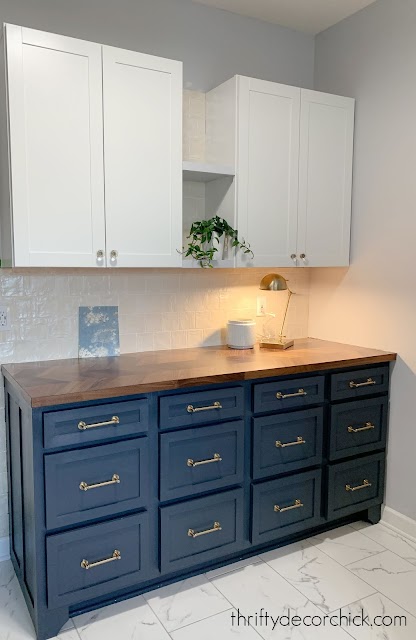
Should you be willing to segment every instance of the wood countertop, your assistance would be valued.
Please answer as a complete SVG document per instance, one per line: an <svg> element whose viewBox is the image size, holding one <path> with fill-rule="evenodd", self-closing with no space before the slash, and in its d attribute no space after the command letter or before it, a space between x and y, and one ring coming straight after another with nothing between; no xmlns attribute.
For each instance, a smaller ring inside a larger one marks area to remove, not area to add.
<svg viewBox="0 0 416 640"><path fill-rule="evenodd" d="M397 354L308 338L295 341L295 346L284 351L279 351L255 348L251 350L233 350L226 347L212 347L156 351L121 355L117 357L86 359L73 359L2 365L2 371L7 380L16 387L32 407L43 407L68 403L123 396L216 383L239 381L267 377L383 363L395 360Z"/></svg>

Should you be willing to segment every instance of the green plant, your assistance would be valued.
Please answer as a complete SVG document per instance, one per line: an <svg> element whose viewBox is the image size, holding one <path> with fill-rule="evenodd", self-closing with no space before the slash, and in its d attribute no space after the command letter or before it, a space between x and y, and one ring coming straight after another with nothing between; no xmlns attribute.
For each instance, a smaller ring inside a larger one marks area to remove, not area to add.
<svg viewBox="0 0 416 640"><path fill-rule="evenodd" d="M219 245L219 240L224 234L226 242L228 238L232 247L240 249L246 254L251 254L252 259L254 256L249 244L243 239L238 239L238 231L234 229L228 224L226 220L218 216L215 216L207 220L197 221L192 224L189 235L187 237L190 241L187 247L182 253L187 257L191 256L195 260L199 261L201 267L206 268L213 268L212 261L219 248L215 246L215 242Z"/></svg>

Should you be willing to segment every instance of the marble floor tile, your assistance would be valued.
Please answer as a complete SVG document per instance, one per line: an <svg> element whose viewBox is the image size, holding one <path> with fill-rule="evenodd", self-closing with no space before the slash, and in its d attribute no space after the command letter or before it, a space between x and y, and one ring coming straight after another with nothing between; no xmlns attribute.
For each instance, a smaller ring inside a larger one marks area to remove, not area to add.
<svg viewBox="0 0 416 640"><path fill-rule="evenodd" d="M359 532L348 526L343 526L328 532L322 533L308 539L309 542L325 553L337 562L344 566L371 556L386 550L386 548L376 542L371 540Z"/></svg>
<svg viewBox="0 0 416 640"><path fill-rule="evenodd" d="M375 556L349 565L348 569L355 575L365 581L375 589L412 614L416 615L416 567L390 551L386 551Z"/></svg>
<svg viewBox="0 0 416 640"><path fill-rule="evenodd" d="M343 630L314 626L308 626L302 623L298 626L289 627L287 619L280 617L289 615L294 616L317 616L322 617L322 612L301 593L293 587L269 566L264 563L248 566L240 570L214 578L213 583L234 606L240 616L240 626L249 623L266 640L348 640L348 636ZM271 616L266 624L264 618L260 620L259 616L261 611Z"/></svg>
<svg viewBox="0 0 416 640"><path fill-rule="evenodd" d="M353 526L364 535L374 541L382 545L391 551L395 553L412 564L416 566L416 541L414 541L385 526L381 523L374 525L361 521L353 524Z"/></svg>
<svg viewBox="0 0 416 640"><path fill-rule="evenodd" d="M234 638L244 640L259 640L259 636L252 627L232 625L231 613L236 614L235 610L229 610L196 623L189 625L171 633L172 640L212 640L216 638L219 640L233 640Z"/></svg>
<svg viewBox="0 0 416 640"><path fill-rule="evenodd" d="M10 561L0 563L0 640L36 640L35 631L22 593ZM71 620L64 626L58 636L59 640L80 640Z"/></svg>
<svg viewBox="0 0 416 640"><path fill-rule="evenodd" d="M208 572L205 574L208 579L212 579L221 575L235 571L243 568L250 565L261 563L262 561L259 556L252 556L252 557L244 559Z"/></svg>
<svg viewBox="0 0 416 640"><path fill-rule="evenodd" d="M293 586L325 613L332 611L359 599L365 598L377 590L358 578L317 548L306 541L302 541L265 553L259 556Z"/></svg>
<svg viewBox="0 0 416 640"><path fill-rule="evenodd" d="M165 628L170 632L184 626L230 609L232 606L204 575L200 575L158 589L145 594L144 597Z"/></svg>
<svg viewBox="0 0 416 640"><path fill-rule="evenodd" d="M353 624L346 626L344 621L343 628L356 640L415 640L416 636L416 618L412 616L403 609L380 593L377 593L369 597L344 607L341 611L342 615L353 618L355 617L359 625L357 626ZM361 616L368 616L368 621L371 626L362 623Z"/></svg>
<svg viewBox="0 0 416 640"><path fill-rule="evenodd" d="M169 640L169 635L146 602L143 596L139 596L75 617L73 620L81 640L114 640L114 638L134 640Z"/></svg>

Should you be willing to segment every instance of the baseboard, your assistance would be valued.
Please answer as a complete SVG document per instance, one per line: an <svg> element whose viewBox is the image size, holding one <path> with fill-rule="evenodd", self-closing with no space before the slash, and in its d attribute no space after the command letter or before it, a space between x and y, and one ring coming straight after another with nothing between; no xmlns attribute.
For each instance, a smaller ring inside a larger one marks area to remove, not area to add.
<svg viewBox="0 0 416 640"><path fill-rule="evenodd" d="M0 538L0 562L6 560L10 558L9 537L2 537L4 538Z"/></svg>
<svg viewBox="0 0 416 640"><path fill-rule="evenodd" d="M416 521L387 506L383 508L381 523L396 532L408 538L412 541L416 542Z"/></svg>

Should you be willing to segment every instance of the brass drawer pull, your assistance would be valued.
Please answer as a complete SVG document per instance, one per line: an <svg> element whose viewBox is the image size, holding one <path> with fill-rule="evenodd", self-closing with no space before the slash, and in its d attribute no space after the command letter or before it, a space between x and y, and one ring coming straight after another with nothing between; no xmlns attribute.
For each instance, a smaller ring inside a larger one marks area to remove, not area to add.
<svg viewBox="0 0 416 640"><path fill-rule="evenodd" d="M222 527L221 527L219 522L214 522L213 528L197 532L193 529L188 529L188 536L194 538L196 538L200 536L213 533L222 530Z"/></svg>
<svg viewBox="0 0 416 640"><path fill-rule="evenodd" d="M348 426L348 432L351 433L357 433L369 430L375 429L375 425L370 422L366 422L364 426L359 428L355 428L352 426Z"/></svg>
<svg viewBox="0 0 416 640"><path fill-rule="evenodd" d="M78 429L81 430L85 430L98 427L106 426L114 424L114 425L119 424L120 420L118 416L113 416L111 420L107 421L89 424L85 423L84 421L80 421L78 424Z"/></svg>
<svg viewBox="0 0 416 640"><path fill-rule="evenodd" d="M363 483L364 484L353 487L350 485L349 484L345 485L345 490L348 491L354 492L355 491L367 488L367 487L371 487L373 485L366 479L364 479Z"/></svg>
<svg viewBox="0 0 416 640"><path fill-rule="evenodd" d="M298 436L296 441L287 443L283 443L280 441L276 441L275 446L278 448L284 448L293 446L297 445L306 444L306 441L300 436Z"/></svg>
<svg viewBox="0 0 416 640"><path fill-rule="evenodd" d="M98 561L91 563L88 560L84 559L82 560L81 565L82 568L88 570L117 560L121 560L121 555L120 551L116 550L115 549L111 557Z"/></svg>
<svg viewBox="0 0 416 640"><path fill-rule="evenodd" d="M222 407L221 403L219 401L215 401L212 406L200 407L195 407L192 405L188 405L187 410L188 413L194 413L204 411L219 409L223 408Z"/></svg>
<svg viewBox="0 0 416 640"><path fill-rule="evenodd" d="M90 484L90 485L85 482L81 482L79 486L79 489L83 491L87 491L89 490L120 483L120 479L119 475L115 474L114 473L111 480L106 481L99 483L94 484Z"/></svg>
<svg viewBox="0 0 416 640"><path fill-rule="evenodd" d="M349 382L349 386L351 389L368 386L375 385L376 383L376 381L371 378L368 378L366 382L361 383L357 383L353 381L351 381Z"/></svg>
<svg viewBox="0 0 416 640"><path fill-rule="evenodd" d="M274 505L274 511L277 512L281 513L287 511L299 508L301 508L305 505L300 501L302 500L297 499L294 504L283 508L277 505Z"/></svg>
<svg viewBox="0 0 416 640"><path fill-rule="evenodd" d="M282 392L277 392L276 394L276 398L279 399L283 399L301 396L306 396L307 394L303 388L300 388L297 393L285 394L280 393Z"/></svg>
<svg viewBox="0 0 416 640"><path fill-rule="evenodd" d="M219 453L215 453L213 457L214 458L198 461L193 461L195 460L189 458L187 461L187 466L190 467L195 467L212 463L221 462L222 458Z"/></svg>

